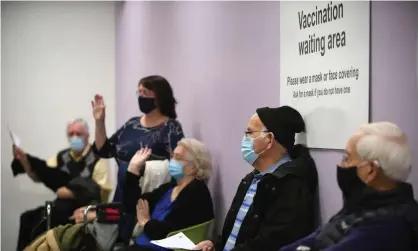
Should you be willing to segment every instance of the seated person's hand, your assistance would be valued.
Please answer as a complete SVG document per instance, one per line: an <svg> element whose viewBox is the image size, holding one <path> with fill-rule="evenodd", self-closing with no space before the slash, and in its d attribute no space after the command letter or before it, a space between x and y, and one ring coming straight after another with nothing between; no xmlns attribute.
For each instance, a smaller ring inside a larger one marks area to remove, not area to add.
<svg viewBox="0 0 418 251"><path fill-rule="evenodd" d="M136 152L136 153L132 158L130 161L128 168L128 171L134 174L139 176L140 170L142 168L145 166L145 162L148 160L151 155L152 150L150 148L146 147L144 148L142 148Z"/></svg>
<svg viewBox="0 0 418 251"><path fill-rule="evenodd" d="M208 240L200 242L196 245L195 250L211 251L215 251L213 242L209 240Z"/></svg>
<svg viewBox="0 0 418 251"><path fill-rule="evenodd" d="M70 190L66 187L65 186L58 188L58 189L56 193L57 194L58 198L63 199L70 199L74 198L74 196L71 190Z"/></svg>
<svg viewBox="0 0 418 251"><path fill-rule="evenodd" d="M149 205L147 200L145 200L139 199L137 205L137 214L138 224L142 229L145 225L150 219Z"/></svg>
<svg viewBox="0 0 418 251"><path fill-rule="evenodd" d="M83 207L76 209L73 213L73 214L71 218L72 219L76 222L74 223L80 223L84 222L84 212L86 208L87 207ZM87 221L90 221L88 222L95 220L97 216L95 211L89 211L88 215L87 216Z"/></svg>

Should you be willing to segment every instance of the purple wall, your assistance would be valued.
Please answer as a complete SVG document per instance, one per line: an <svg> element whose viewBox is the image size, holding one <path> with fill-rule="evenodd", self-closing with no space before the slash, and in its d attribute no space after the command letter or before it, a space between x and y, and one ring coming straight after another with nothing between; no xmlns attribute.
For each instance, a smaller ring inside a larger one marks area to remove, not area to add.
<svg viewBox="0 0 418 251"><path fill-rule="evenodd" d="M206 143L214 155L215 175L210 182L217 209L218 222L222 222L240 180L251 169L241 158L240 143L249 118L259 106L277 106L279 101L279 2L124 2L119 4L117 24L117 120L119 125L138 112L135 96L135 87L139 79L146 75L157 73L166 76L172 84L179 103L178 112L187 136L193 136ZM402 127L409 137L414 153L418 152L418 115L417 60L418 2L373 2L371 6L371 79L372 83L371 112L373 121L388 120L396 123ZM336 183L335 170L341 156L341 151L313 150L320 177L321 215L325 221L341 207L340 192ZM412 171L412 180L417 186L415 191L418 195L418 171Z"/></svg>

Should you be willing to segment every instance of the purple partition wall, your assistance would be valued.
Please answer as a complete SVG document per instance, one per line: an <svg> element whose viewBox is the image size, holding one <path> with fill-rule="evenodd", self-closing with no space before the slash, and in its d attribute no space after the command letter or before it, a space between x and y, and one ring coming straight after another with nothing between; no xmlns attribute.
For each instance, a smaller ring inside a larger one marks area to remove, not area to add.
<svg viewBox="0 0 418 251"><path fill-rule="evenodd" d="M135 96L135 88L138 80L145 75L157 73L167 77L172 84L179 103L178 107L179 119L182 123L187 136L195 137L205 142L212 152L214 160L214 174L210 184L217 209L218 222L222 222L240 180L251 169L241 158L240 143L249 118L259 106L277 106L279 102L279 2L118 2L117 25L117 120L119 126L128 118L139 113ZM418 163L418 105L417 68L418 2L371 2L371 117L373 121L387 120L397 123L408 135L414 154L415 169ZM326 220L341 207L341 197L335 176L336 163L340 160L341 152L328 150L312 150L320 176L319 186L322 220ZM415 190L418 194L418 170L413 170L410 181L416 184Z"/></svg>

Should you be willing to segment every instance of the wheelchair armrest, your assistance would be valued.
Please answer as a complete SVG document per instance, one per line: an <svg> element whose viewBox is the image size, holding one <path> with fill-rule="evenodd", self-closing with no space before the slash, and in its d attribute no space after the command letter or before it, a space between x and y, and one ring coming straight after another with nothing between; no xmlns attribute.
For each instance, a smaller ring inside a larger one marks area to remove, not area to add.
<svg viewBox="0 0 418 251"><path fill-rule="evenodd" d="M98 205L90 205L86 207L84 211L83 220L84 223L87 223L88 221L88 213L91 211L96 210L97 206Z"/></svg>
<svg viewBox="0 0 418 251"><path fill-rule="evenodd" d="M95 220L101 223L118 223L123 214L122 211L122 204L120 203L101 203L103 204L93 205L88 205L84 211L84 222L87 223L88 221L88 213L91 211L95 210L96 212L96 218Z"/></svg>
<svg viewBox="0 0 418 251"><path fill-rule="evenodd" d="M52 201L46 201L45 204L45 216L47 224L47 229L48 231L51 227L51 215L52 211L53 203Z"/></svg>

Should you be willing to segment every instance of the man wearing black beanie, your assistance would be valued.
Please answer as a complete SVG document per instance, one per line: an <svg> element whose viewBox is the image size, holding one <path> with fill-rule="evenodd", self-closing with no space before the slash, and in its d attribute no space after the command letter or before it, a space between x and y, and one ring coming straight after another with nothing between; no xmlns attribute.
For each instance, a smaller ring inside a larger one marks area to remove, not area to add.
<svg viewBox="0 0 418 251"><path fill-rule="evenodd" d="M196 248L206 251L275 251L288 244L305 236L316 228L316 205L317 173L314 161L311 157L307 148L301 145L295 145L295 134L305 130L304 120L298 111L288 106L283 106L276 108L259 108L250 120L241 145L242 157L255 169L244 178L239 186L223 226L222 234L212 241L204 241L198 244Z"/></svg>

